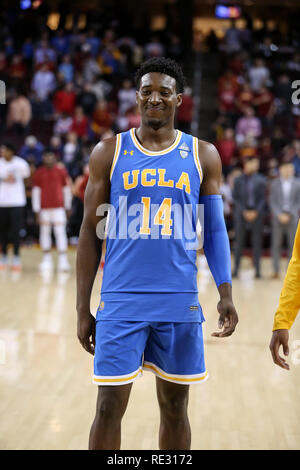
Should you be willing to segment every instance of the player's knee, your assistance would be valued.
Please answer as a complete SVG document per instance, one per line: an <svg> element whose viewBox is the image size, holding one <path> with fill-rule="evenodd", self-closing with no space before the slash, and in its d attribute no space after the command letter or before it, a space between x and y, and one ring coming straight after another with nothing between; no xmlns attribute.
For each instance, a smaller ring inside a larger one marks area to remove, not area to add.
<svg viewBox="0 0 300 470"><path fill-rule="evenodd" d="M159 404L162 416L167 419L173 419L171 420L181 419L185 417L187 412L188 400L188 396L182 395L184 396L167 396L161 397Z"/></svg>
<svg viewBox="0 0 300 470"><path fill-rule="evenodd" d="M109 422L118 422L121 420L125 410L124 409L121 402L117 397L113 396L105 396L100 399L97 404L96 417L102 420Z"/></svg>

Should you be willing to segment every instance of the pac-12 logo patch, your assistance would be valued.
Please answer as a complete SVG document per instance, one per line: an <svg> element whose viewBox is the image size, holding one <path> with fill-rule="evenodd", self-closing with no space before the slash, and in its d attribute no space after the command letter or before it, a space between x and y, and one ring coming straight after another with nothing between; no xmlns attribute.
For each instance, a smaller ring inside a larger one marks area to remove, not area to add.
<svg viewBox="0 0 300 470"><path fill-rule="evenodd" d="M195 306L191 306L189 307L191 311L192 310L198 310L199 307L196 305Z"/></svg>
<svg viewBox="0 0 300 470"><path fill-rule="evenodd" d="M184 159L187 158L188 154L189 154L190 150L186 143L183 143L179 148L180 152L180 156Z"/></svg>
<svg viewBox="0 0 300 470"><path fill-rule="evenodd" d="M104 301L101 301L99 307L99 311L103 310L104 308Z"/></svg>

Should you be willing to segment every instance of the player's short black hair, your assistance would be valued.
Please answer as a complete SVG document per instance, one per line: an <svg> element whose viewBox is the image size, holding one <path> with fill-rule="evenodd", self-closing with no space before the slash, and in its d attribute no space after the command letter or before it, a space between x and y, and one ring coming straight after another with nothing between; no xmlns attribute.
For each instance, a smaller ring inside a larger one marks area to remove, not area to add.
<svg viewBox="0 0 300 470"><path fill-rule="evenodd" d="M139 89L141 79L144 75L148 73L155 72L164 74L168 75L172 77L176 80L176 87L177 93L183 93L186 82L181 66L177 62L172 59L163 57L158 58L154 57L156 58L151 58L144 62L137 71L135 77L136 84Z"/></svg>
<svg viewBox="0 0 300 470"><path fill-rule="evenodd" d="M6 141L1 144L1 145L6 147L8 149L14 154L16 153L16 147L12 142Z"/></svg>

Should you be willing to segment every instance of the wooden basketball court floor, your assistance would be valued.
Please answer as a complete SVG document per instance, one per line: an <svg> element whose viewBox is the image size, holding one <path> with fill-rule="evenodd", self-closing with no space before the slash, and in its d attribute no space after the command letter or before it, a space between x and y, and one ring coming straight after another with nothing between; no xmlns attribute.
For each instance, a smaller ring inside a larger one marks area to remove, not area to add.
<svg viewBox="0 0 300 470"><path fill-rule="evenodd" d="M0 449L87 449L89 431L94 415L97 392L97 387L91 383L93 358L81 348L76 336L75 286L75 251L68 251L73 270L69 273L55 273L41 276L37 268L41 256L38 248L22 248L23 273L0 272ZM192 449L300 449L300 349L294 349L300 339L300 315L290 332L290 371L283 370L273 364L268 347L274 312L277 305L286 263L282 260L282 280L270 280L271 268L270 259L263 259L263 280L254 279L250 258L243 258L241 277L233 282L234 299L240 321L233 337L222 339L211 337L212 332L217 331L217 310L218 293L208 271L201 269L199 275L199 295L206 319L204 327L206 362L210 377L205 383L190 387L189 413L192 431ZM145 371L143 377L134 383L129 404L122 426L122 449L158 449L158 437L159 415L155 392L155 376ZM95 312L100 290L100 274L93 292L92 305Z"/></svg>

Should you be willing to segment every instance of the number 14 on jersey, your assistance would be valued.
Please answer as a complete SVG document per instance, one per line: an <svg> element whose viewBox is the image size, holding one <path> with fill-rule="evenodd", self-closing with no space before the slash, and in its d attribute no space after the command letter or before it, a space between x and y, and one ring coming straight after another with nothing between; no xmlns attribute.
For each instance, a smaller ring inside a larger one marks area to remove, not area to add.
<svg viewBox="0 0 300 470"><path fill-rule="evenodd" d="M156 213L154 217L154 224L162 226L161 235L166 235L168 236L172 235L172 228L173 222L171 216L172 198L164 198ZM150 221L150 217L151 197L142 197L141 201L143 205L142 222L139 233L144 235L148 235L152 232L149 226Z"/></svg>

